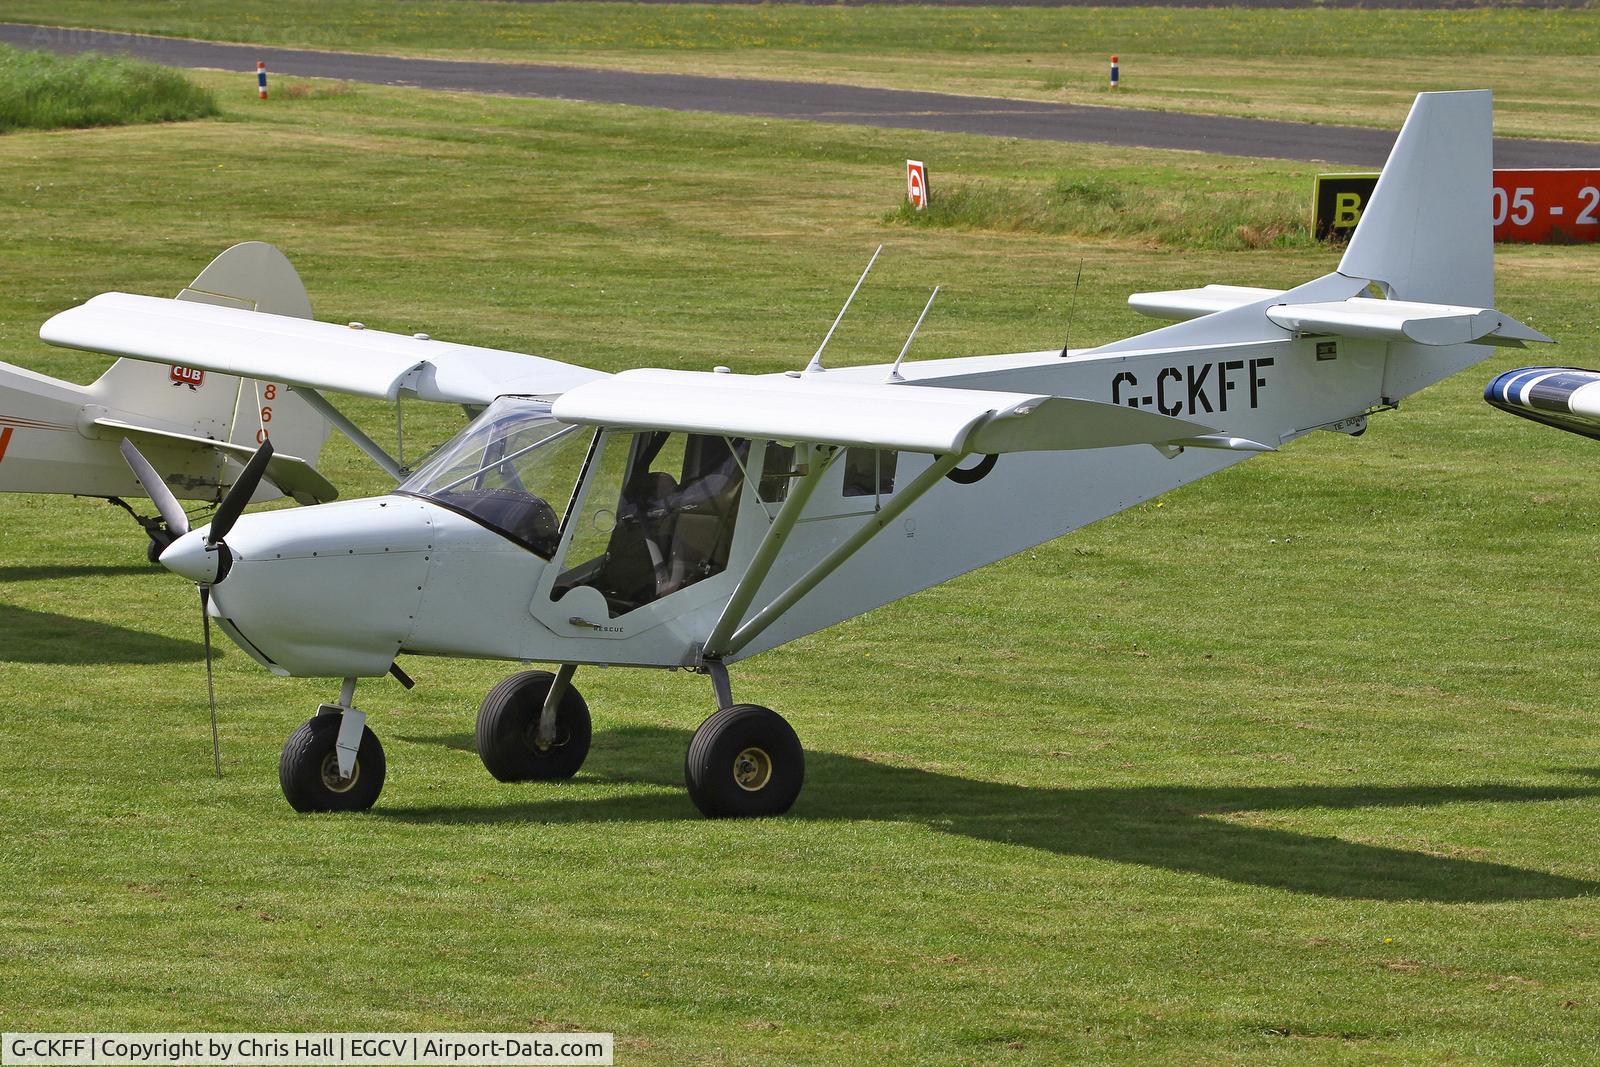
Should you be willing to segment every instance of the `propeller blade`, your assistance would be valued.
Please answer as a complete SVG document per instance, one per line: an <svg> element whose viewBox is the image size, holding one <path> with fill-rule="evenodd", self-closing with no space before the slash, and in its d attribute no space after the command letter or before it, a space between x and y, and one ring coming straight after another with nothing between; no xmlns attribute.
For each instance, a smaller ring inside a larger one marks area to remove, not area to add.
<svg viewBox="0 0 1600 1067"><path fill-rule="evenodd" d="M273 453L273 447L269 439L264 441L245 466L243 471L213 515L207 541L208 546L222 541L241 514L261 481Z"/></svg>
<svg viewBox="0 0 1600 1067"><path fill-rule="evenodd" d="M212 664L213 658L208 606L209 602L209 587L200 584L199 588L202 616L207 687L210 709L214 767L216 777L222 777L220 762L220 744Z"/></svg>
<svg viewBox="0 0 1600 1067"><path fill-rule="evenodd" d="M148 461L128 439L124 438L120 447L124 457L147 495L151 499L165 523L168 530L176 539L189 531L188 518L178 500Z"/></svg>

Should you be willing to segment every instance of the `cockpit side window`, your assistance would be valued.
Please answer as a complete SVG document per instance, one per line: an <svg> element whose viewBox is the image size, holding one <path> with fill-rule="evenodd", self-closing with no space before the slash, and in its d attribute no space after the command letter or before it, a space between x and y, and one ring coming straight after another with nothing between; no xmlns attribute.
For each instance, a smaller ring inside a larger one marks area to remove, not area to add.
<svg viewBox="0 0 1600 1067"><path fill-rule="evenodd" d="M465 515L549 559L560 546L560 517L553 502L565 503L594 435L589 431L553 421L548 404L523 398L506 397L498 400L398 488L398 492L419 496Z"/></svg>
<svg viewBox="0 0 1600 1067"><path fill-rule="evenodd" d="M579 585L593 587L604 595L613 618L725 571L730 553L750 442L713 435L658 432L610 435L595 465L583 507L573 520L573 535L565 556L568 565L551 590L555 600Z"/></svg>

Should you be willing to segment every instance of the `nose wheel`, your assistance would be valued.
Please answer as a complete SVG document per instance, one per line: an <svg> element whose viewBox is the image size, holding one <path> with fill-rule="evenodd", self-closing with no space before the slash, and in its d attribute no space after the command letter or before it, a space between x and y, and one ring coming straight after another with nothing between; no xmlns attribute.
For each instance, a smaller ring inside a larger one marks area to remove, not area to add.
<svg viewBox="0 0 1600 1067"><path fill-rule="evenodd" d="M299 727L286 741L280 757L280 781L285 797L295 810L301 812L362 811L372 807L381 792L386 772L385 755L376 734L363 723L353 764L348 774L341 773L338 743L343 714L327 713L314 716Z"/></svg>

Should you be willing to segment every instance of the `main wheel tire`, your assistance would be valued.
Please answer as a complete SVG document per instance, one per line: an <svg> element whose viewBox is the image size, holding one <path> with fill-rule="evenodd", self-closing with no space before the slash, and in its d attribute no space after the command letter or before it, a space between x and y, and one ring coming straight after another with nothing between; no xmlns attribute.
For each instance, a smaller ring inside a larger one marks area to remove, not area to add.
<svg viewBox="0 0 1600 1067"><path fill-rule="evenodd" d="M709 818L778 816L791 808L804 783L804 754L800 741L790 724L773 710L754 704L737 704L717 711L698 728L691 741L685 759L685 777L689 795L698 809Z"/></svg>
<svg viewBox="0 0 1600 1067"><path fill-rule="evenodd" d="M569 685L558 706L555 744L540 748L536 739L538 720L555 675L544 671L525 671L504 679L487 694L480 708L475 732L479 757L492 776L503 782L567 779L576 774L585 761L591 743L592 727L588 706L576 688Z"/></svg>
<svg viewBox="0 0 1600 1067"><path fill-rule="evenodd" d="M386 773L385 755L377 735L365 726L353 770L349 779L339 779L336 744L342 716L337 714L320 714L306 721L286 741L280 757L280 783L287 801L297 812L363 811L372 807L381 792Z"/></svg>

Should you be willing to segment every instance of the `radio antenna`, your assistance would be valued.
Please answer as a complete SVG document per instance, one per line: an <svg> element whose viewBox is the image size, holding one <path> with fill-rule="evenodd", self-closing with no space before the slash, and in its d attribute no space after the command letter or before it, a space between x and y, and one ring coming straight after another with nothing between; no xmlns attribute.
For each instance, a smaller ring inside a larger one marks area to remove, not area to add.
<svg viewBox="0 0 1600 1067"><path fill-rule="evenodd" d="M1068 356L1070 341L1070 330L1075 312L1076 299L1081 281L1084 259L1080 256L1080 261L1069 307L1066 334L1060 355L1060 359Z"/></svg>
<svg viewBox="0 0 1600 1067"><path fill-rule="evenodd" d="M939 286L935 286L924 308L915 323L886 379L886 383L896 383L905 381L904 377L899 373L899 369L921 325L938 294Z"/></svg>
<svg viewBox="0 0 1600 1067"><path fill-rule="evenodd" d="M829 330L805 369L805 373L823 372L824 368L821 362L822 354L855 296L882 250L883 245L880 243L859 279L844 303Z"/></svg>

